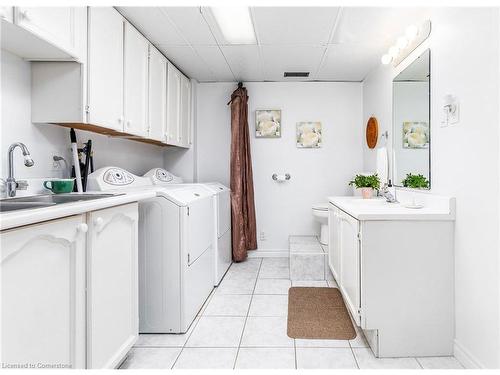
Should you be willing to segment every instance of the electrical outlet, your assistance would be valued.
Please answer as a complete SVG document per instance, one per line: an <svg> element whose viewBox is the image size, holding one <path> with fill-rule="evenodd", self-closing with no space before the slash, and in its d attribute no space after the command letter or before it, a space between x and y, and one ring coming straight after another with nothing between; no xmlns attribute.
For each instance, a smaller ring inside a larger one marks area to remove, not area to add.
<svg viewBox="0 0 500 375"><path fill-rule="evenodd" d="M265 232L261 231L259 235L259 237L261 241L265 241L266 239Z"/></svg>

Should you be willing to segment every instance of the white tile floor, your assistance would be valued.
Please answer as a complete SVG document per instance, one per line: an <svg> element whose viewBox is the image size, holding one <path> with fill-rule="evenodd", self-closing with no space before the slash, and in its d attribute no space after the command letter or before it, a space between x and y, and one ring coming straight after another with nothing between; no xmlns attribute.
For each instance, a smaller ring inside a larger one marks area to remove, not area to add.
<svg viewBox="0 0 500 375"><path fill-rule="evenodd" d="M458 369L463 368L454 357L378 359L372 354L361 332L355 340L310 340L289 338L286 333L287 327L287 311L288 287L293 286L336 287L335 281L290 281L288 258L252 258L243 263L233 264L222 283L212 294L187 333L182 335L158 334L142 334L121 368L190 369L206 368L229 369L261 368L304 369L364 369L387 368L410 369Z"/></svg>

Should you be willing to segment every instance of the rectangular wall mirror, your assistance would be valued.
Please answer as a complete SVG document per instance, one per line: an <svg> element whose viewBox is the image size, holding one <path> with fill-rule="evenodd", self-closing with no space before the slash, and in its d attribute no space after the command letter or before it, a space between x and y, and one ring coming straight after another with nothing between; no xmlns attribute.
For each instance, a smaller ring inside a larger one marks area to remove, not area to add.
<svg viewBox="0 0 500 375"><path fill-rule="evenodd" d="M430 173L430 125L430 49L423 53L393 79L393 162L392 177L394 185L412 188L430 189L431 178Z"/></svg>

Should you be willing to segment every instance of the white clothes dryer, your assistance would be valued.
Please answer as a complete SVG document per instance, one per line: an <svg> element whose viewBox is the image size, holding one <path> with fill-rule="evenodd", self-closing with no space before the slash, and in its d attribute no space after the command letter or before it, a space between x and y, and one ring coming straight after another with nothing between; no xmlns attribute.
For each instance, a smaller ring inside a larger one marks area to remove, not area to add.
<svg viewBox="0 0 500 375"><path fill-rule="evenodd" d="M228 269L232 263L231 226L231 204L230 189L222 184L215 182L196 184L206 187L213 193L214 207L214 219L215 225L213 234L214 238L214 285L218 286ZM168 171L162 168L153 168L143 176L151 178L153 184L165 186L182 183L182 178L174 175ZM184 184L189 186L194 184Z"/></svg>

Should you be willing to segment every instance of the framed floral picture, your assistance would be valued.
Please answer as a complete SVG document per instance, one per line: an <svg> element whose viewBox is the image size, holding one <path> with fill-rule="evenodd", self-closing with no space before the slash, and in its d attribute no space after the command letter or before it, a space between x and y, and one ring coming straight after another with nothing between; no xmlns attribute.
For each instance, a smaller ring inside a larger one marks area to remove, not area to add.
<svg viewBox="0 0 500 375"><path fill-rule="evenodd" d="M321 122L298 122L296 125L296 144L298 148L318 148L322 147L322 126Z"/></svg>
<svg viewBox="0 0 500 375"><path fill-rule="evenodd" d="M403 148L410 149L425 149L429 147L429 127L427 122L420 122L405 121L403 124Z"/></svg>
<svg viewBox="0 0 500 375"><path fill-rule="evenodd" d="M255 110L256 134L256 138L277 138L281 137L281 110Z"/></svg>

